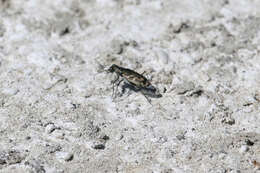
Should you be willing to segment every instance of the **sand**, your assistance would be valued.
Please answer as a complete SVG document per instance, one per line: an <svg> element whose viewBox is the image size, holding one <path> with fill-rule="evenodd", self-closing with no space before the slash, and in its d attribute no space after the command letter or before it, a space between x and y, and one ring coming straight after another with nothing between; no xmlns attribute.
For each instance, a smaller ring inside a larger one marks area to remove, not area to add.
<svg viewBox="0 0 260 173"><path fill-rule="evenodd" d="M221 0L215 1L201 0L75 0L0 0L0 173L8 173L35 173L182 173L244 173L259 172L260 158L260 38L260 2L255 0ZM152 101L150 105L142 94L129 89L123 93L121 84L116 98L112 98L112 82L117 75L105 72L113 63L145 75L158 90L162 94L162 98L151 98Z"/></svg>

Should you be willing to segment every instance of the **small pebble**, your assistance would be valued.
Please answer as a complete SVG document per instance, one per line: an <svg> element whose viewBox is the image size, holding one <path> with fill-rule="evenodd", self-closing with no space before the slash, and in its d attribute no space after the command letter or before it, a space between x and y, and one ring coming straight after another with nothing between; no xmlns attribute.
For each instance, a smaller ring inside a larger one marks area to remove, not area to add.
<svg viewBox="0 0 260 173"><path fill-rule="evenodd" d="M184 82L181 84L177 85L176 90L175 88L176 93L181 95L186 93L186 92L190 91L195 88L195 84L192 82Z"/></svg>
<svg viewBox="0 0 260 173"><path fill-rule="evenodd" d="M21 163L23 159L24 161L25 157L21 152L20 152L16 150L9 150L7 151L1 151L0 154L0 165L6 165L4 164L10 165L18 163Z"/></svg>
<svg viewBox="0 0 260 173"><path fill-rule="evenodd" d="M201 73L200 72L199 77L202 81L209 82L211 79L212 78L208 75L210 74L205 73Z"/></svg>
<svg viewBox="0 0 260 173"><path fill-rule="evenodd" d="M52 135L58 139L64 139L65 135L65 133L61 131L55 130L56 131L52 132Z"/></svg>
<svg viewBox="0 0 260 173"><path fill-rule="evenodd" d="M6 88L2 90L2 93L7 95L11 95L11 96L15 95L20 91L18 89L12 88Z"/></svg>
<svg viewBox="0 0 260 173"><path fill-rule="evenodd" d="M106 141L110 139L109 136L105 135L101 135L101 137L100 138Z"/></svg>
<svg viewBox="0 0 260 173"><path fill-rule="evenodd" d="M40 160L33 159L31 160L26 160L24 163L25 165L29 167L33 170L35 171L28 171L30 172L45 173L46 171L43 164Z"/></svg>
<svg viewBox="0 0 260 173"><path fill-rule="evenodd" d="M122 54L124 50L124 48L122 42L118 40L113 40L111 44L111 46L113 50L114 53L118 54Z"/></svg>
<svg viewBox="0 0 260 173"><path fill-rule="evenodd" d="M186 139L185 138L185 137L182 133L181 135L177 135L176 138L181 141L182 140Z"/></svg>
<svg viewBox="0 0 260 173"><path fill-rule="evenodd" d="M240 148L240 153L244 153L248 151L249 150L248 146L244 145L243 144Z"/></svg>
<svg viewBox="0 0 260 173"><path fill-rule="evenodd" d="M125 137L121 134L118 134L115 136L115 140L121 140Z"/></svg>
<svg viewBox="0 0 260 173"><path fill-rule="evenodd" d="M49 115L54 113L57 112L57 108L53 107L48 109L47 108L46 112L43 112L47 115Z"/></svg>
<svg viewBox="0 0 260 173"><path fill-rule="evenodd" d="M74 157L72 153L68 152L58 152L57 154L56 152L56 157L61 160L67 161L71 161L73 158Z"/></svg>
<svg viewBox="0 0 260 173"><path fill-rule="evenodd" d="M28 136L24 139L29 140L32 138L29 136Z"/></svg>
<svg viewBox="0 0 260 173"><path fill-rule="evenodd" d="M48 134L52 133L56 128L54 124L48 124L45 129L45 132Z"/></svg>
<svg viewBox="0 0 260 173"><path fill-rule="evenodd" d="M160 138L159 136L158 142L160 143L164 143L168 141L167 137L163 136L161 136Z"/></svg>
<svg viewBox="0 0 260 173"><path fill-rule="evenodd" d="M226 124L233 125L235 124L235 119L231 117L223 117L221 121L221 122Z"/></svg>
<svg viewBox="0 0 260 173"><path fill-rule="evenodd" d="M224 153L220 153L218 156L219 159L221 160L225 158L226 154Z"/></svg>
<svg viewBox="0 0 260 173"><path fill-rule="evenodd" d="M249 113L253 112L254 108L251 106L247 106L243 108L243 112L248 113Z"/></svg>
<svg viewBox="0 0 260 173"><path fill-rule="evenodd" d="M169 168L170 169L166 169L161 172L163 173L173 173L174 172L173 169Z"/></svg>
<svg viewBox="0 0 260 173"><path fill-rule="evenodd" d="M93 148L97 150L104 150L105 149L105 145L103 144L97 144L96 146L95 144Z"/></svg>
<svg viewBox="0 0 260 173"><path fill-rule="evenodd" d="M167 53L163 50L158 50L156 53L157 60L163 64L168 64L169 60L169 57Z"/></svg>
<svg viewBox="0 0 260 173"><path fill-rule="evenodd" d="M230 168L226 170L226 172L231 173L241 173L241 171L239 170L234 170Z"/></svg>

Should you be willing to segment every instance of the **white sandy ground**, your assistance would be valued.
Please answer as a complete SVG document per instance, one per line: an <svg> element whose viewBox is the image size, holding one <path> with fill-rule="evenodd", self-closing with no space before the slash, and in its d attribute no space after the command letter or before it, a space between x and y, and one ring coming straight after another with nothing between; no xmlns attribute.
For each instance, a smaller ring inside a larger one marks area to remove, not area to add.
<svg viewBox="0 0 260 173"><path fill-rule="evenodd" d="M244 173L259 172L260 152L260 20L260 0L181 0L62 0L0 0L0 7L0 172L75 173L116 173ZM129 91L112 101L112 81L116 76L103 71L113 64L120 65L145 74L164 96L160 98L152 98L151 106L140 93Z"/></svg>

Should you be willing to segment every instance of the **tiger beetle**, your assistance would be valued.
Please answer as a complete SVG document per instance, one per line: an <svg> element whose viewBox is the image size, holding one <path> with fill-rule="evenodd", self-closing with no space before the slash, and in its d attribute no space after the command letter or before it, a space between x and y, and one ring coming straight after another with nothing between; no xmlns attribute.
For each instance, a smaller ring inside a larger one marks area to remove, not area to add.
<svg viewBox="0 0 260 173"><path fill-rule="evenodd" d="M122 92L123 94L126 87L127 87L137 92L139 92L139 90L151 105L151 100L146 96L148 95L151 97L156 97L154 98L162 97L162 96L155 87L151 84L149 80L141 74L138 73L130 69L124 68L113 64L107 71L111 73L113 73L115 72L117 76L115 80L113 82L112 80L113 90L112 97L114 98L116 95L118 88L118 87L123 80L125 82L125 86L124 84ZM121 76L121 80L120 78Z"/></svg>

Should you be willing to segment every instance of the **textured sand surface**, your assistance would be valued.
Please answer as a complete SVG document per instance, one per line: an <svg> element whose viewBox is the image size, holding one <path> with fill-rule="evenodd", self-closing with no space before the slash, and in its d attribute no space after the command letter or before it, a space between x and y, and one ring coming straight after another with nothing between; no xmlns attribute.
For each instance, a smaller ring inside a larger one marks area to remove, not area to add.
<svg viewBox="0 0 260 173"><path fill-rule="evenodd" d="M260 172L260 5L260 1L252 0L81 0L0 0L0 172L57 173L176 173L243 173ZM118 97L112 100L112 82L117 75L104 72L112 63L143 73L162 94L162 98L152 98L152 105L139 93L129 90L122 94L122 84L119 88Z"/></svg>

